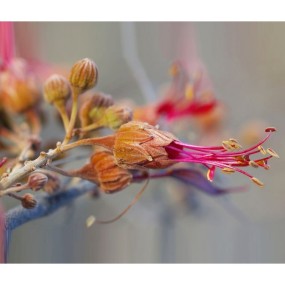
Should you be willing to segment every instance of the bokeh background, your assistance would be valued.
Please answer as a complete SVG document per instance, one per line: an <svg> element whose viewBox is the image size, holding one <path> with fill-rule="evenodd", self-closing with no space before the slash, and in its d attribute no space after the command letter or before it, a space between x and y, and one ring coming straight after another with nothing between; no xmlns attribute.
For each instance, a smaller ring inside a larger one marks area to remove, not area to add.
<svg viewBox="0 0 285 285"><path fill-rule="evenodd" d="M85 225L86 218L91 214L105 219L115 216L129 203L140 186L137 185L117 194L103 196L98 200L82 197L69 206L48 217L26 224L13 232L8 263L155 263L159 262L180 263L270 263L285 262L285 221L284 156L285 58L285 23L198 23L121 23L85 22L44 22L20 23L16 23L16 41L23 57L36 57L48 63L69 67L80 58L89 57L95 60L99 68L99 83L96 89L114 95L115 99L130 98L139 103L145 103L143 93L126 61L122 47L122 42L127 45L128 40L122 31L131 25L136 37L137 52L155 93L159 92L160 86L169 81L168 68L172 61L177 58L190 61L197 56L204 62L213 84L216 96L226 104L228 112L224 127L226 136L238 137L242 128L253 121L260 120L278 128L279 132L272 138L270 144L282 157L278 160L274 160L270 171L259 171L258 176L265 184L265 188L260 189L239 175L224 178L227 185L248 185L249 191L221 197L208 196L196 190L191 192L190 198L186 201L180 201L174 193L181 190L181 184L165 180L151 182L148 190L137 204L126 216L116 223L108 225L97 225L87 229ZM62 135L62 131L56 123L52 109L47 109L50 113L50 124L44 136L55 138ZM12 205L5 199L6 209Z"/></svg>

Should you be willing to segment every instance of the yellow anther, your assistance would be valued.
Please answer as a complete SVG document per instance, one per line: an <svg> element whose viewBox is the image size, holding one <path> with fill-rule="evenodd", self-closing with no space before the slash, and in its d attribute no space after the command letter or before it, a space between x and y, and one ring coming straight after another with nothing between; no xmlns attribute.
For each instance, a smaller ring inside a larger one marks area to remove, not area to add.
<svg viewBox="0 0 285 285"><path fill-rule="evenodd" d="M251 180L256 184L261 187L265 186L264 185L260 180L255 177L252 177Z"/></svg>
<svg viewBox="0 0 285 285"><path fill-rule="evenodd" d="M279 156L273 149L269 148L267 148L267 153L273 156L274 157L279 158Z"/></svg>
<svg viewBox="0 0 285 285"><path fill-rule="evenodd" d="M223 172L227 174L230 174L235 172L235 170L234 169L225 167L225 168L222 169Z"/></svg>
<svg viewBox="0 0 285 285"><path fill-rule="evenodd" d="M259 151L264 155L268 154L267 153L265 149L260 145L261 146L258 146Z"/></svg>
<svg viewBox="0 0 285 285"><path fill-rule="evenodd" d="M249 161L249 165L255 168L258 168L259 167L258 163L257 163L254 161Z"/></svg>

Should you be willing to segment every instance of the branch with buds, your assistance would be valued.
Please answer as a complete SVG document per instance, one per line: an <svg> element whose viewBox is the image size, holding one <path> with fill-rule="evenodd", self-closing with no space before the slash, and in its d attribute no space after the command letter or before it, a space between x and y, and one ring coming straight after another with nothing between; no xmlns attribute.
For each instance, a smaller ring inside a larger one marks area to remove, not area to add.
<svg viewBox="0 0 285 285"><path fill-rule="evenodd" d="M262 146L269 138L275 128L267 128L268 136L256 145L244 150L239 150L240 146L236 140L232 139L222 142L221 146L204 147L187 144L182 142L170 133L159 129L145 122L132 121L132 113L130 109L123 106L115 105L111 96L100 93L91 94L78 108L78 99L88 90L94 87L97 83L98 69L95 63L89 59L83 59L74 64L70 73L69 80L59 75L52 75L46 82L44 88L44 97L47 102L55 106L61 117L66 134L62 142L58 142L55 148L45 152L41 151L35 160L30 160L39 149L40 139L33 138L33 120L30 120L30 131L21 134L29 144L20 151L19 158L14 160L7 168L0 181L0 196L8 195L21 201L23 206L32 207L32 203L22 202L31 200L31 195L21 197L15 193L28 189L43 189L49 178L40 173L30 174L45 168L50 171L72 177L79 177L93 182L100 186L105 193L112 193L123 189L131 183L134 170L144 172L148 169L164 169L180 162L185 162L199 164L208 168L207 178L212 182L216 168L220 168L225 173L239 172L249 177L259 186L263 186L262 182L240 168L250 166L268 169L268 160L279 155L269 147L266 152ZM80 169L69 171L52 166L52 161L72 149L77 148L84 145L93 146L94 152L89 162ZM26 112L31 113L32 107L36 107L38 101L34 100L32 105L27 103L21 98L13 112L19 112L25 116ZM102 128L108 128L115 131L113 135L102 137L94 136L94 132ZM15 135L15 129L3 126L3 134L8 133L6 140ZM72 106L70 115L67 107L67 102L70 97L72 101ZM253 159L249 156L261 153L264 157ZM8 122L14 121L9 112L5 114ZM2 93L2 98L9 98L14 94ZM27 183L20 183L29 175ZM98 146L103 147L104 151L98 150ZM75 127L78 120L81 127Z"/></svg>
<svg viewBox="0 0 285 285"><path fill-rule="evenodd" d="M268 160L279 155L271 148L263 147L276 128L266 128L267 136L258 143L246 149L242 149L241 145L234 139L229 139L216 146L202 146L184 143L171 133L145 122L134 120L132 110L127 106L116 104L112 96L99 92L86 92L96 86L98 75L98 68L92 60L85 58L75 63L71 69L69 80L60 75L53 75L47 79L44 85L44 98L46 102L54 106L60 116L65 132L64 138L47 151L43 151L42 141L39 135L44 123L40 120L39 94L31 99L34 93L28 92L30 81L21 81L22 88L18 90L18 84L11 92L0 90L0 100L9 104L9 108L0 108L0 114L3 119L0 126L0 141L5 152L6 157L0 160L0 167L3 172L0 181L0 197L8 196L21 202L21 206L7 213L6 228L10 230L23 223L48 214L84 193L91 191L91 184L107 195L121 191L133 183L146 182L129 206L113 219L108 221L94 221L98 223L107 223L116 221L126 213L136 202L146 188L150 179L154 179L170 177L177 179L188 185L194 185L206 193L212 195L230 193L229 191L211 186L216 169L221 169L223 173L229 173L238 172L248 177L259 186L263 186L262 182L243 169L249 167L269 169ZM91 151L87 156L88 160L80 169L64 170L64 163L59 167L54 164L55 160L60 164L62 157L69 157L72 163L71 151L84 146L89 146ZM92 183L83 183L81 188L74 188L64 191L60 186L60 176L77 177ZM31 193L20 194L28 190L35 192L42 190L48 194L42 198L38 199ZM100 136L100 130L104 128L108 129L113 133L107 136ZM195 163L201 166L200 175L190 167ZM11 72L8 65L6 72L17 82L17 78ZM191 88L186 84L186 95L190 98ZM204 112L207 108L203 104L199 110ZM199 107L190 104L192 111ZM208 175L201 175L205 168ZM184 167L177 168L182 162ZM68 107L71 102L71 111Z"/></svg>

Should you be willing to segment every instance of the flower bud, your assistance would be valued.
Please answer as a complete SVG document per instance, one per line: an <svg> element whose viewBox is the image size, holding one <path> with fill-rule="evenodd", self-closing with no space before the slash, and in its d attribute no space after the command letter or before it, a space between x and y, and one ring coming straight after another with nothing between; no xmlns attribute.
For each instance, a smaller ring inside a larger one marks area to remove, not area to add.
<svg viewBox="0 0 285 285"><path fill-rule="evenodd" d="M159 130L155 127L143 122L132 121L121 126L116 134L113 152L117 164L122 167L132 169L140 167L153 168L165 168L175 163L169 159L168 154L165 147L171 144L176 138L170 133Z"/></svg>
<svg viewBox="0 0 285 285"><path fill-rule="evenodd" d="M70 171L70 174L93 182L99 185L100 189L106 193L113 193L123 189L129 185L132 179L132 175L129 171L118 166L113 155L110 151L99 151L92 155L88 164L84 165L80 170Z"/></svg>
<svg viewBox="0 0 285 285"><path fill-rule="evenodd" d="M34 173L30 175L27 182L29 187L34 191L38 191L40 190L44 187L48 180L48 178L45 174L39 173Z"/></svg>
<svg viewBox="0 0 285 285"><path fill-rule="evenodd" d="M33 195L29 194L25 194L22 198L21 203L23 207L27 209L31 209L35 207L37 203L37 202L34 197Z"/></svg>
<svg viewBox="0 0 285 285"><path fill-rule="evenodd" d="M117 165L114 157L111 152L107 151L101 151L95 153L91 158L90 162L96 171L100 188L106 193L113 193L117 191L121 190L128 186L131 183L132 177L131 173L127 170L122 168Z"/></svg>
<svg viewBox="0 0 285 285"><path fill-rule="evenodd" d="M120 127L121 125L126 123L132 120L132 112L129 108L121 106L114 105L106 109L106 110L104 114L104 120L105 118L104 126L108 127L112 129L116 129Z"/></svg>
<svg viewBox="0 0 285 285"><path fill-rule="evenodd" d="M71 70L69 80L71 84L71 86L78 89L82 92L92 88L96 85L98 77L98 70L96 64L91 60L87 58L80 60L74 64Z"/></svg>
<svg viewBox="0 0 285 285"><path fill-rule="evenodd" d="M81 106L79 112L79 116L81 124L81 127L84 127L100 119L104 110L109 107L113 105L114 103L112 96L110 95L105 94L101 93L95 93L95 94L86 100Z"/></svg>
<svg viewBox="0 0 285 285"><path fill-rule="evenodd" d="M60 75L56 74L54 74L47 79L44 86L44 97L47 102L51 104L54 104L55 102L62 101L66 101L69 97L71 93L71 90L70 85L67 79Z"/></svg>

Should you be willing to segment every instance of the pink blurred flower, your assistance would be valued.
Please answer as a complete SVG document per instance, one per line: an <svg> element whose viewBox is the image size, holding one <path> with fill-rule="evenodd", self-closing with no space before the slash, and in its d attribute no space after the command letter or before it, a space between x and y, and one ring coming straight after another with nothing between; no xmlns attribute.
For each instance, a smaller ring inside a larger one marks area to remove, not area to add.
<svg viewBox="0 0 285 285"><path fill-rule="evenodd" d="M186 116L195 116L207 114L215 108L218 103L210 87L208 80L205 76L204 71L200 70L196 72L197 73L190 76L182 62L176 61L171 67L170 72L172 76L172 82L165 94L163 99L157 104L156 111L160 116L164 116L167 120L171 121L178 118Z"/></svg>

